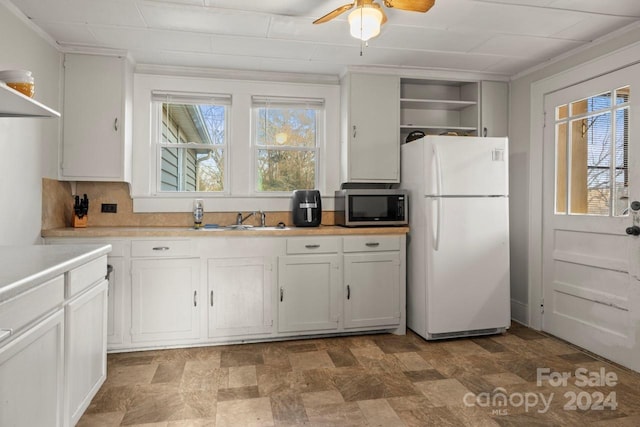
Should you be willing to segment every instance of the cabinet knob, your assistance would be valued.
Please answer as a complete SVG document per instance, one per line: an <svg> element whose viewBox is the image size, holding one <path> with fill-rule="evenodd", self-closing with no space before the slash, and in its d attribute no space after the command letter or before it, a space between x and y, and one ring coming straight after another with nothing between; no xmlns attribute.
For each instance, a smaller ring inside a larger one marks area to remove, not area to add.
<svg viewBox="0 0 640 427"><path fill-rule="evenodd" d="M316 249L320 247L320 245L318 244L307 244L306 243L305 248L310 249Z"/></svg>
<svg viewBox="0 0 640 427"><path fill-rule="evenodd" d="M280 288L280 302L284 301L283 300L283 295L284 293L283 288Z"/></svg>
<svg viewBox="0 0 640 427"><path fill-rule="evenodd" d="M161 246L157 247L153 247L152 250L157 251L166 251L170 249L170 247L164 246Z"/></svg>
<svg viewBox="0 0 640 427"><path fill-rule="evenodd" d="M349 301L350 297L350 285L347 285L347 298Z"/></svg>
<svg viewBox="0 0 640 427"><path fill-rule="evenodd" d="M198 306L197 305L197 291L198 290L194 291L194 295L193 299L194 307Z"/></svg>
<svg viewBox="0 0 640 427"><path fill-rule="evenodd" d="M368 247L375 247L379 246L380 243L378 242L369 242L365 244Z"/></svg>
<svg viewBox="0 0 640 427"><path fill-rule="evenodd" d="M210 293L210 304L212 308L214 304L214 294L213 289Z"/></svg>
<svg viewBox="0 0 640 427"><path fill-rule="evenodd" d="M118 118L115 118L114 121L114 131L116 131L117 133L118 129Z"/></svg>
<svg viewBox="0 0 640 427"><path fill-rule="evenodd" d="M353 125L353 138L356 138L357 133L356 126L357 125Z"/></svg>

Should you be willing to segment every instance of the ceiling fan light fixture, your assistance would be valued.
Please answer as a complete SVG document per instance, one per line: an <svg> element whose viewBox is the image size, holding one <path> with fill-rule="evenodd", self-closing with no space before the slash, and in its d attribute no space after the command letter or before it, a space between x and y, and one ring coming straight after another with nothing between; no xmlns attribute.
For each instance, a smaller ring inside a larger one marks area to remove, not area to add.
<svg viewBox="0 0 640 427"><path fill-rule="evenodd" d="M350 27L350 34L355 38L366 41L379 35L383 16L382 12L377 8L367 5L362 5L351 12L348 16L348 20Z"/></svg>

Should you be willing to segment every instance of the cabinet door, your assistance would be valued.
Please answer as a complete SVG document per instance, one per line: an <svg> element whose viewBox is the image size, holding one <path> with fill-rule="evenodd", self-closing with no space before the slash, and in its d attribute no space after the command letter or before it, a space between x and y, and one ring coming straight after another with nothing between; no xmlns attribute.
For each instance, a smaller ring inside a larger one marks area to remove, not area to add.
<svg viewBox="0 0 640 427"><path fill-rule="evenodd" d="M63 354L64 350L63 331L64 314L62 309L33 327L15 340L0 349L0 426L61 426L63 409L63 383L64 363Z"/></svg>
<svg viewBox="0 0 640 427"><path fill-rule="evenodd" d="M480 135L488 137L504 137L508 136L508 102L509 104L508 85L506 82L489 81L481 81L481 130Z"/></svg>
<svg viewBox="0 0 640 427"><path fill-rule="evenodd" d="M69 425L75 425L82 415L106 378L106 352L107 298L108 281L104 281L68 303L65 309L65 359L66 363L65 382L65 402L66 410L65 419Z"/></svg>
<svg viewBox="0 0 640 427"><path fill-rule="evenodd" d="M174 340L194 339L199 337L199 316L201 303L198 295L199 283L199 259L134 259L132 263L132 301L131 338L133 343L146 342L170 343Z"/></svg>
<svg viewBox="0 0 640 427"><path fill-rule="evenodd" d="M384 253L344 254L345 328L370 327L375 326L396 325L400 323L400 262L399 253L395 252Z"/></svg>
<svg viewBox="0 0 640 427"><path fill-rule="evenodd" d="M107 319L107 345L123 344L123 316L124 304L125 282L128 276L125 270L125 263L123 257L108 257L107 262L112 268L108 278L108 296Z"/></svg>
<svg viewBox="0 0 640 427"><path fill-rule="evenodd" d="M118 179L122 179L123 172L124 128L123 106L124 70L125 58L94 55L66 54L64 68L65 81L64 96L62 167L61 175L66 178Z"/></svg>
<svg viewBox="0 0 640 427"><path fill-rule="evenodd" d="M334 330L338 328L339 316L340 309L338 296L340 288L340 257L335 255L321 256L302 256L280 257L279 262L279 316L279 332Z"/></svg>
<svg viewBox="0 0 640 427"><path fill-rule="evenodd" d="M272 279L273 270L270 260L261 257L222 259L208 259L208 301L209 313L208 322L209 337L248 335L255 334L267 334L272 332L273 326L271 311Z"/></svg>
<svg viewBox="0 0 640 427"><path fill-rule="evenodd" d="M349 116L347 132L348 149L347 156L347 170L346 182L399 182L399 161L400 149L398 129L399 125L399 78L395 76L360 74L351 74L349 82Z"/></svg>

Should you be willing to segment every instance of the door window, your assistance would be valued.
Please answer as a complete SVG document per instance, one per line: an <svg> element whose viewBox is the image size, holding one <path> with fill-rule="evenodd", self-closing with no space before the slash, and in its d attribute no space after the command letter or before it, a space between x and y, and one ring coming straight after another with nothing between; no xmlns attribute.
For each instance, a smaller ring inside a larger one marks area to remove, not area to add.
<svg viewBox="0 0 640 427"><path fill-rule="evenodd" d="M611 216L628 216L629 201L628 194L628 158L630 85L607 91L555 107L556 163L555 214Z"/></svg>

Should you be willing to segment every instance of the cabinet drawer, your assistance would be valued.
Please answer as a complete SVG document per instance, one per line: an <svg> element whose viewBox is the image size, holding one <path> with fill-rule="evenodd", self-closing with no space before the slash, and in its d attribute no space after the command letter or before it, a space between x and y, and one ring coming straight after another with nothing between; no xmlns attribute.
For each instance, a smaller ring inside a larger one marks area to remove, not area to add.
<svg viewBox="0 0 640 427"><path fill-rule="evenodd" d="M131 257L191 257L194 251L193 249L191 240L168 240L133 240L131 243Z"/></svg>
<svg viewBox="0 0 640 427"><path fill-rule="evenodd" d="M387 251L400 251L400 236L377 236L373 235L371 236L361 236L345 237L343 242L344 248L344 252L364 252Z"/></svg>
<svg viewBox="0 0 640 427"><path fill-rule="evenodd" d="M0 305L0 343L11 336L24 327L63 303L64 299L64 276L61 275L34 288L27 292L1 304ZM8 335L6 331L12 331Z"/></svg>
<svg viewBox="0 0 640 427"><path fill-rule="evenodd" d="M104 279L107 272L107 256L103 256L70 271L67 274L66 298L69 298L88 288L95 283Z"/></svg>
<svg viewBox="0 0 640 427"><path fill-rule="evenodd" d="M335 253L339 252L340 246L340 238L332 237L304 237L302 238L291 238L287 239L287 254L298 254L321 253Z"/></svg>

